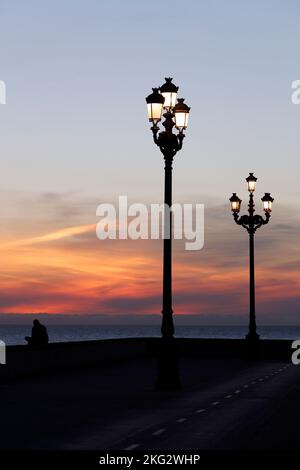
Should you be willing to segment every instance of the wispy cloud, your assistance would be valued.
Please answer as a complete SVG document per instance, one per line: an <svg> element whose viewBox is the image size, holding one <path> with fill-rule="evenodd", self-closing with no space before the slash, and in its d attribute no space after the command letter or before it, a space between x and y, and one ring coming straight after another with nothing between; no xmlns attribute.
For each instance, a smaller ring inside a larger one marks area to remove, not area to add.
<svg viewBox="0 0 300 470"><path fill-rule="evenodd" d="M88 225L78 226L72 227L68 227L46 234L26 239L13 241L4 245L0 247L0 249L5 250L13 248L16 248L24 246L29 246L37 244L60 240L66 238L72 237L76 235L79 235L87 233L95 232L95 224Z"/></svg>
<svg viewBox="0 0 300 470"><path fill-rule="evenodd" d="M99 201L83 197L80 193L64 194L55 194L26 195L26 203L31 205L25 215L21 210L25 195L16 194L10 200L10 210L0 208L3 228L0 247L1 253L0 313L39 312L86 315L101 314L126 316L159 313L161 309L162 263L162 241L146 241L118 240L99 241L95 236L96 220L95 211ZM175 240L173 258L174 310L179 315L200 315L204 318L236 319L246 315L248 310L248 243L247 234L233 223L227 206L212 201L205 213L205 244L203 250L194 252L185 252L183 242ZM300 270L298 237L300 222L285 209L274 214L268 227L256 235L257 297L259 319L271 318L273 312L277 323L280 318L280 307L287 322L297 321L299 313Z"/></svg>

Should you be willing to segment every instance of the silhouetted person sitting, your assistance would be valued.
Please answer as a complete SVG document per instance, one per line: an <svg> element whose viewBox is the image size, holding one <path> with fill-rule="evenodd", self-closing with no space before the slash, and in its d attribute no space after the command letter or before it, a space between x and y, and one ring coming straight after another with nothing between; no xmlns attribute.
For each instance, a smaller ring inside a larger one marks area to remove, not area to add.
<svg viewBox="0 0 300 470"><path fill-rule="evenodd" d="M39 347L47 346L49 339L46 327L39 322L36 318L33 322L32 335L31 337L26 336L25 339L28 343L29 346L40 348Z"/></svg>

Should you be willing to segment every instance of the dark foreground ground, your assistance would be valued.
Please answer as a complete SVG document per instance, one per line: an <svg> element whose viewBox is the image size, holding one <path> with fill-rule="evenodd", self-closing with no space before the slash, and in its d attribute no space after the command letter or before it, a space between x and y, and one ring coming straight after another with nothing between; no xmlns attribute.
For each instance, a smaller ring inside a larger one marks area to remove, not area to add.
<svg viewBox="0 0 300 470"><path fill-rule="evenodd" d="M34 374L21 376L1 377L0 383L1 405L1 449L43 449L144 450L161 450L269 449L300 449L300 366L293 366L289 360L276 358L254 362L246 358L226 357L183 357L180 362L182 390L175 392L158 392L154 387L156 372L156 359L149 354L120 360L116 360L95 364L90 368L63 370L51 370L42 374Z"/></svg>

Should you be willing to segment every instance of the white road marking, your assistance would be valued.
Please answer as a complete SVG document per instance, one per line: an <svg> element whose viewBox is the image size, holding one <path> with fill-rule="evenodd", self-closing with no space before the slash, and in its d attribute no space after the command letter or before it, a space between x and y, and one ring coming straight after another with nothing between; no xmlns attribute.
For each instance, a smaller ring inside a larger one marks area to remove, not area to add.
<svg viewBox="0 0 300 470"><path fill-rule="evenodd" d="M167 430L164 428L162 428L152 433L153 436L157 436L161 434Z"/></svg>
<svg viewBox="0 0 300 470"><path fill-rule="evenodd" d="M269 380L270 376L277 374L287 368L291 366L289 365L291 364L287 365L282 369L280 369L269 374L264 377L264 378ZM154 436L157 436L165 432L166 430L165 428L161 428L151 434ZM133 444L124 449L125 450L131 450L135 449L141 445L139 444ZM181 418L175 421L178 423L186 422L187 418L186 418ZM260 378L255 381L253 381L250 383L254 385L258 382L257 381L261 382L265 379L261 378ZM204 412L207 410L205 409L199 409L194 412L199 414ZM220 404L219 400L211 403L211 406L216 406ZM233 394L229 394L224 397L228 399L232 398ZM233 393L238 394L242 392L239 390L237 390ZM248 388L249 386L250 385L246 384L242 386L245 388Z"/></svg>
<svg viewBox="0 0 300 470"><path fill-rule="evenodd" d="M139 447L140 444L133 444L131 445L124 449L125 450L129 450L127 451L132 450L136 448Z"/></svg>

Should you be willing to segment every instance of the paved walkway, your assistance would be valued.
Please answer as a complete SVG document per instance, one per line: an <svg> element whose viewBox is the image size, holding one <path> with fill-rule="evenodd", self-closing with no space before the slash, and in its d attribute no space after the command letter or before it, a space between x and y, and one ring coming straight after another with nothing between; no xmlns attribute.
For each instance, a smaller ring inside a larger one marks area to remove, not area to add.
<svg viewBox="0 0 300 470"><path fill-rule="evenodd" d="M20 380L0 384L2 406L1 417L2 434L1 439L1 448L36 449L88 449L185 450L259 448L300 448L299 428L300 422L300 367L280 362L260 363L256 364L239 360L200 360L196 358L181 360L181 371L183 390L176 392L158 392L153 388L156 372L155 360L142 359L108 367L102 367L84 372Z"/></svg>

